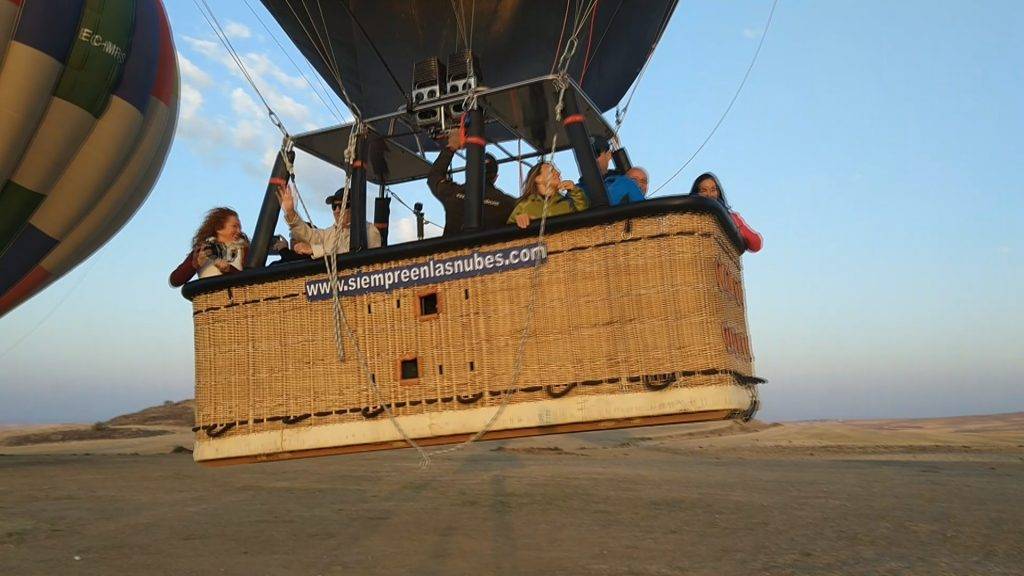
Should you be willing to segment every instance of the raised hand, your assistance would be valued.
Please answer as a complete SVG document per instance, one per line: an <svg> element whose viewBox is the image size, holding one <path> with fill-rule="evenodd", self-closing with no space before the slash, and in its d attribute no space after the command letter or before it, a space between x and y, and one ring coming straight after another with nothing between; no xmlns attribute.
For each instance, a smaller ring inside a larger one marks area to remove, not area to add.
<svg viewBox="0 0 1024 576"><path fill-rule="evenodd" d="M276 192L282 211L288 216L295 214L295 203L293 195L290 189L287 185L279 186Z"/></svg>

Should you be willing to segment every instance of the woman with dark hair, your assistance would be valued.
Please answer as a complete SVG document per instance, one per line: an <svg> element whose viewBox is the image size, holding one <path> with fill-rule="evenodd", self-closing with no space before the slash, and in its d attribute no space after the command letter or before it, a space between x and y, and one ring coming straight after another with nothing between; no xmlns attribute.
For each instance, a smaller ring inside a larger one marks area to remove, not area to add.
<svg viewBox="0 0 1024 576"><path fill-rule="evenodd" d="M528 173L520 199L516 204L507 220L508 224L515 224L520 228L527 228L532 220L542 218L545 203L547 203L547 216L556 216L578 212L589 208L589 202L584 192L572 181L562 179L559 171L551 162L539 162Z"/></svg>
<svg viewBox="0 0 1024 576"><path fill-rule="evenodd" d="M744 241L747 251L757 252L762 248L763 242L762 236L748 225L738 213L732 210L727 201L724 192L716 175L710 172L706 172L698 177L694 182L689 195L693 196L699 195L719 201L730 214Z"/></svg>
<svg viewBox="0 0 1024 576"><path fill-rule="evenodd" d="M216 207L207 212L192 241L192 248L184 260L170 275L169 282L172 287L179 287L186 283L198 272L199 278L203 278L236 272L242 269L249 243L248 239L242 231L238 215L234 210L224 207Z"/></svg>

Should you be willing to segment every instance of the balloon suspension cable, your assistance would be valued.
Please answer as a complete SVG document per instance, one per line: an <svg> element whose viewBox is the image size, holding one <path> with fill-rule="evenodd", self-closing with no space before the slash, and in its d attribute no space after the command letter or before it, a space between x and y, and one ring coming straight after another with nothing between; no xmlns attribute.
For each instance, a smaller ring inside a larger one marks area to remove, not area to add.
<svg viewBox="0 0 1024 576"><path fill-rule="evenodd" d="M683 164L676 170L674 174L646 197L651 198L671 182L689 165L708 143L722 124L737 100L757 61L771 26L776 8L779 0L773 0L759 43L745 72L731 100L704 140Z"/></svg>
<svg viewBox="0 0 1024 576"><path fill-rule="evenodd" d="M328 47L328 42L320 33L320 29L314 23L313 16L304 0L302 4L310 23L316 33L316 38L306 26L304 19L298 14L292 4L292 0L285 0L285 2L322 61L326 63L331 76L330 80L336 81L337 92L354 117L357 122L362 118L362 112L349 96L341 77L340 70L334 57L333 44ZM325 35L327 28L326 21L321 8L320 13Z"/></svg>
<svg viewBox="0 0 1024 576"><path fill-rule="evenodd" d="M394 198L404 207L414 214L418 213L411 207L395 192L389 187L385 190ZM434 226L439 229L443 230L443 226L441 226L428 219L424 218L424 223Z"/></svg>
<svg viewBox="0 0 1024 576"><path fill-rule="evenodd" d="M230 56L263 104L272 123L281 131L283 136L288 137L288 132L262 92L246 67L242 58L238 53L206 0L193 0L193 2Z"/></svg>
<svg viewBox="0 0 1024 576"><path fill-rule="evenodd" d="M481 438L490 431L503 414L511 398L518 390L517 385L522 372L525 348L533 321L538 297L541 259L537 258L533 263L531 279L530 302L515 357L509 387L502 391L502 399L497 409L481 429L468 439L449 448L432 451L429 455L438 456L450 454L463 449ZM557 122L561 122L565 94L568 84L565 79L567 66L575 51L580 27L569 41L560 72L555 82L560 85L559 98L555 109ZM536 253L543 253L546 224L551 196L545 195L535 249ZM549 158L552 163L557 149L558 135L556 130L553 135ZM593 0L587 12L595 6L597 0Z"/></svg>
<svg viewBox="0 0 1024 576"><path fill-rule="evenodd" d="M259 14L252 6L250 0L243 0L250 11L261 25L280 50L291 63L295 69L332 116L340 123L344 122L343 114L335 102L330 100L329 90L319 74L313 73L320 87L320 90L310 81L305 72L285 48Z"/></svg>

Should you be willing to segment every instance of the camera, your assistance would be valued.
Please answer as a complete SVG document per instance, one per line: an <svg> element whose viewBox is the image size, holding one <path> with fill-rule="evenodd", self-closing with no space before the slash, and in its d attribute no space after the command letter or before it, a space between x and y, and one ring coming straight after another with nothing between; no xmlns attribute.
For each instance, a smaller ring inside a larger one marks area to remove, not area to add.
<svg viewBox="0 0 1024 576"><path fill-rule="evenodd" d="M211 236L205 240L202 246L203 250L207 256L209 258L213 260L220 259L225 259L225 246L218 242L216 238Z"/></svg>

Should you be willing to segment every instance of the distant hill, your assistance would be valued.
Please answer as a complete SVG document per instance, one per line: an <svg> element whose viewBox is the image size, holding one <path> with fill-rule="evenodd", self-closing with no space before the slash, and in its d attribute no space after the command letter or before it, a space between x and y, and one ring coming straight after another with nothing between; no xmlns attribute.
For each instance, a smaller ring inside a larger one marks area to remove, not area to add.
<svg viewBox="0 0 1024 576"><path fill-rule="evenodd" d="M160 405L151 407L132 413L117 416L103 423L107 426L158 425L185 426L190 427L194 425L194 412L195 402L191 399L176 402L168 401Z"/></svg>

